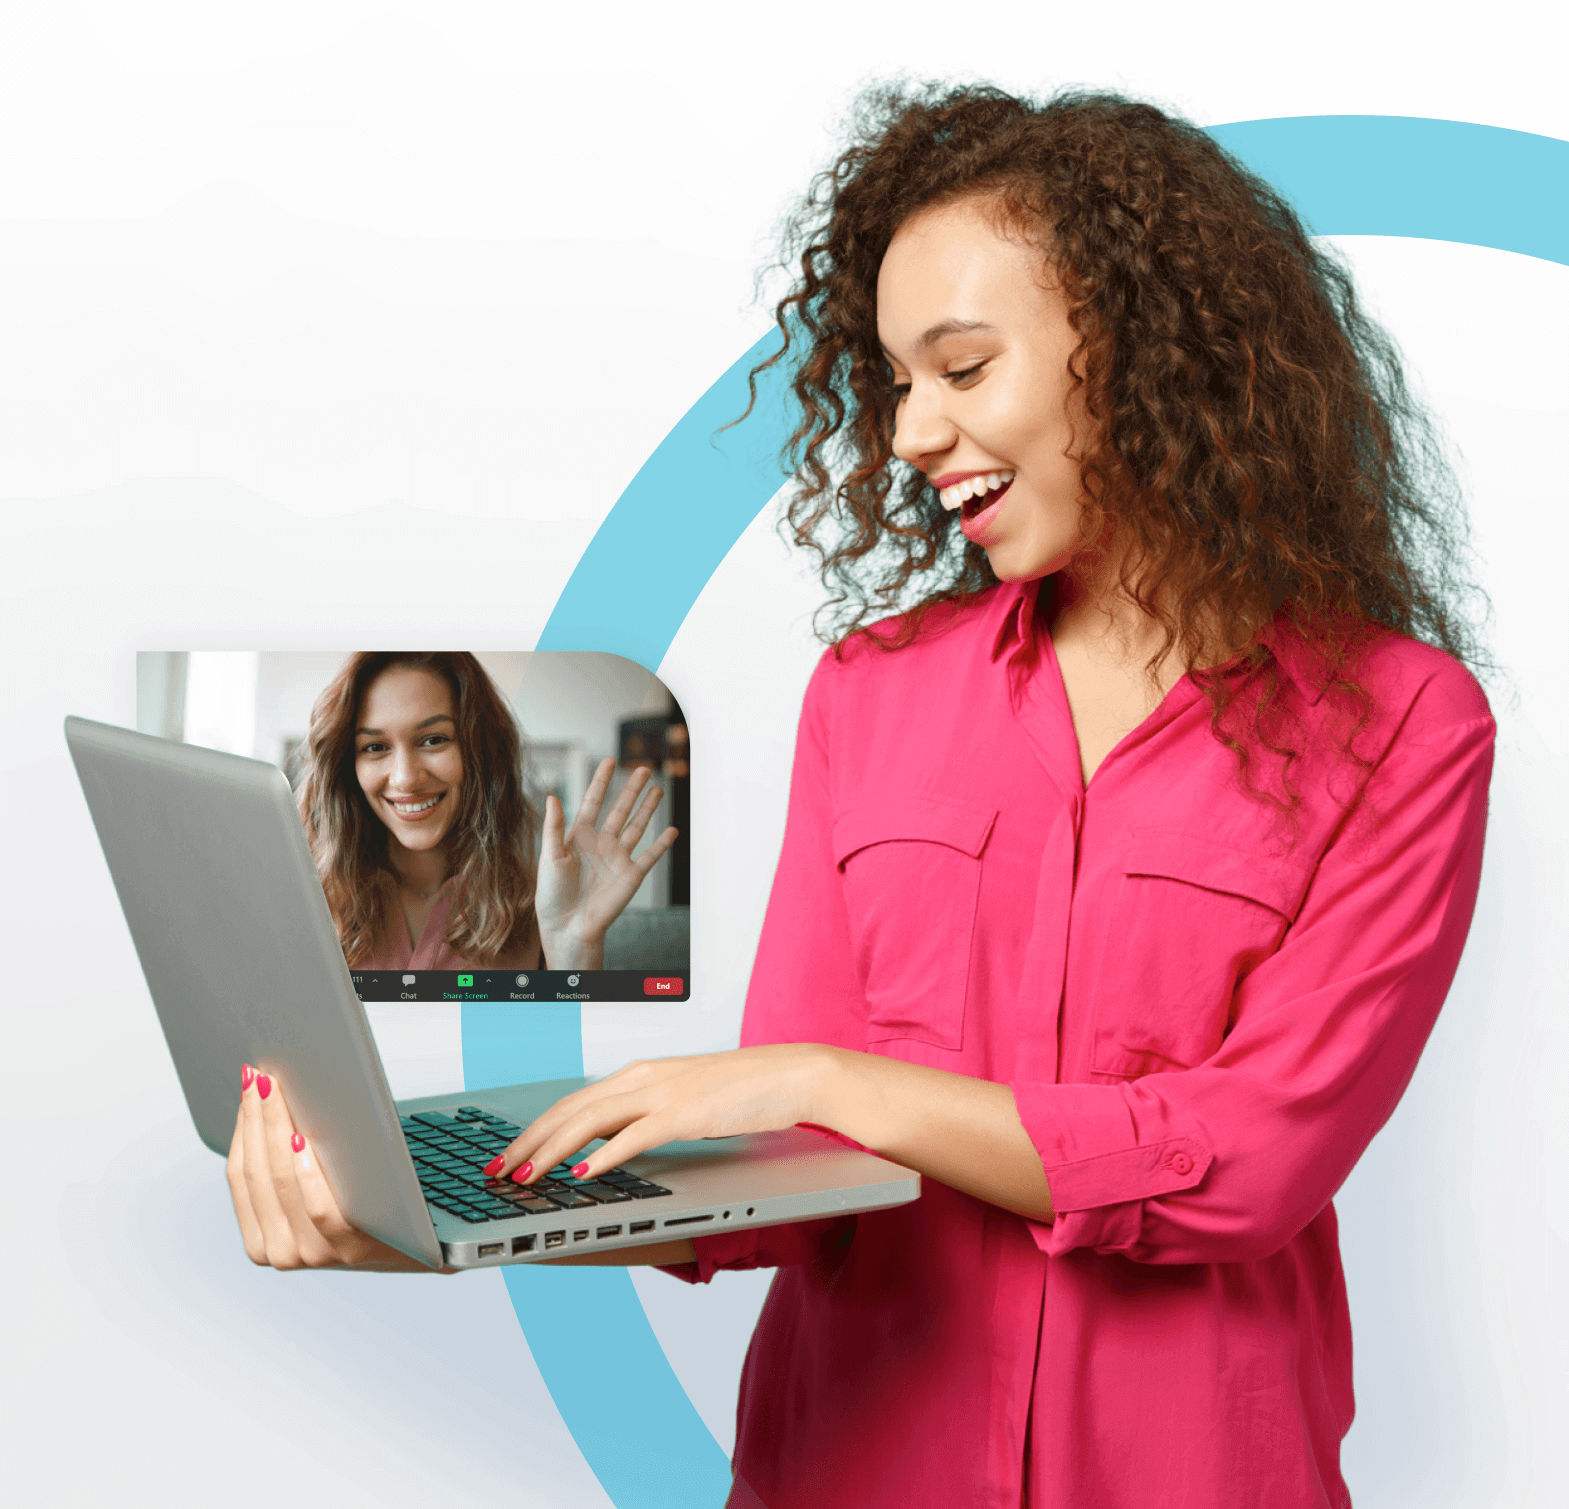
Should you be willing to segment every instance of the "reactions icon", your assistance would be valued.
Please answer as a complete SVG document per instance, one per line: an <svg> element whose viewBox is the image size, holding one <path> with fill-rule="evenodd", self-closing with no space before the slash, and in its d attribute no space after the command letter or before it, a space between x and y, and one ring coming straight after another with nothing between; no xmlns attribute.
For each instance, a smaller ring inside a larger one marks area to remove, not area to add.
<svg viewBox="0 0 1569 1509"><path fill-rule="evenodd" d="M576 974L568 975L567 983L571 987L575 987L579 984L580 976Z"/></svg>

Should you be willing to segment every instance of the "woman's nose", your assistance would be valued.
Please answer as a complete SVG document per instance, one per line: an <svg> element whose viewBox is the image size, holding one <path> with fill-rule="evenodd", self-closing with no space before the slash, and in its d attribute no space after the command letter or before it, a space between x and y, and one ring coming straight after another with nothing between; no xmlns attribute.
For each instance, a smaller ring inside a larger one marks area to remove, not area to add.
<svg viewBox="0 0 1569 1509"><path fill-rule="evenodd" d="M412 750L405 746L395 747L392 761L391 780L394 787L401 790L414 790L420 773L418 763Z"/></svg>
<svg viewBox="0 0 1569 1509"><path fill-rule="evenodd" d="M957 429L943 411L943 393L937 386L916 381L908 391L898 409L892 446L895 456L909 464L929 470L927 459L938 457L952 449L957 439Z"/></svg>

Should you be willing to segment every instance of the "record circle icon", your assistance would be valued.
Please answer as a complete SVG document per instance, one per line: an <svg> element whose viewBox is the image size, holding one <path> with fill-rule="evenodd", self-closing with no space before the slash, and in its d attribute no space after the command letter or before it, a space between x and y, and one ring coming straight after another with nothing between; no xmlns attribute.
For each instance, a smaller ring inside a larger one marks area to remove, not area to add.
<svg viewBox="0 0 1569 1509"><path fill-rule="evenodd" d="M529 978L527 974L518 974L515 978L515 983L519 988L526 988L529 982Z"/></svg>

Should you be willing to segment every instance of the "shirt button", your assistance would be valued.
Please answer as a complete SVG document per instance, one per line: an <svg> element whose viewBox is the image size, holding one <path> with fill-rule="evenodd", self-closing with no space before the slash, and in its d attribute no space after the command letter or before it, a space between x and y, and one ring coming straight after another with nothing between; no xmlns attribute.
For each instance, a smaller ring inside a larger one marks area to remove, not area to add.
<svg viewBox="0 0 1569 1509"><path fill-rule="evenodd" d="M1190 1156L1183 1152L1177 1152L1172 1155L1169 1161L1169 1165L1176 1174L1184 1176L1190 1173L1193 1167L1193 1162Z"/></svg>

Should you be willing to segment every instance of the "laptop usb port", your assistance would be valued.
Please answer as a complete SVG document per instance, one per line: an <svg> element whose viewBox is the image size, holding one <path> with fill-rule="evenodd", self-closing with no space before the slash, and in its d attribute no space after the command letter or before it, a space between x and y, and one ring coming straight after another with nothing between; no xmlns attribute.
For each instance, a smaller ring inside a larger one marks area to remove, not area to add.
<svg viewBox="0 0 1569 1509"><path fill-rule="evenodd" d="M481 1258L499 1255L503 1252L504 1242L493 1242L478 1245L478 1254Z"/></svg>
<svg viewBox="0 0 1569 1509"><path fill-rule="evenodd" d="M629 1227L630 1234L637 1234L654 1230L655 1222L652 1220L645 1220L631 1223Z"/></svg>
<svg viewBox="0 0 1569 1509"><path fill-rule="evenodd" d="M602 1240L620 1235L622 1231L622 1225L616 1225L599 1227L596 1232L596 1239Z"/></svg>
<svg viewBox="0 0 1569 1509"><path fill-rule="evenodd" d="M514 1256L530 1252L535 1249L536 1241L536 1235L530 1234L513 1238L511 1250Z"/></svg>
<svg viewBox="0 0 1569 1509"><path fill-rule="evenodd" d="M545 1233L544 1246L548 1249L565 1245L566 1237L565 1229Z"/></svg>

